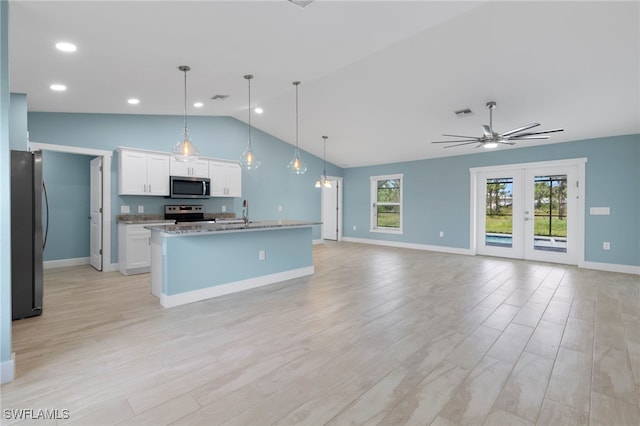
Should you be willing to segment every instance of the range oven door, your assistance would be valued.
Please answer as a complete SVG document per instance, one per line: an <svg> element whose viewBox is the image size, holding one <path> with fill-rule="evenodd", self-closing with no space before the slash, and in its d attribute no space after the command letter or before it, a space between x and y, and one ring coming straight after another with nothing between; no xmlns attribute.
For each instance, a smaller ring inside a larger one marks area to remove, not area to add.
<svg viewBox="0 0 640 426"><path fill-rule="evenodd" d="M171 176L170 179L170 198L210 198L210 178L193 177Z"/></svg>

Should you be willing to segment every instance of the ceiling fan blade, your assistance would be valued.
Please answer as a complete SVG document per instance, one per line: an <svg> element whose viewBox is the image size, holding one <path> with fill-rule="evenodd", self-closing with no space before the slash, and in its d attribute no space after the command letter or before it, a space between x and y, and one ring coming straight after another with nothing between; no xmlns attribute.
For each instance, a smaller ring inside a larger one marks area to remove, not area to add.
<svg viewBox="0 0 640 426"><path fill-rule="evenodd" d="M492 137L493 136L491 131L490 127L486 125L482 125L484 136L488 137Z"/></svg>
<svg viewBox="0 0 640 426"><path fill-rule="evenodd" d="M515 135L517 136L510 137L506 139L511 141L513 140L517 141L518 140L534 140L539 139L537 140L549 139L549 136L541 135L519 135L521 136Z"/></svg>
<svg viewBox="0 0 640 426"><path fill-rule="evenodd" d="M561 132L565 130L562 128L555 128L557 129L544 130L546 131L532 132L523 133L516 135L512 136L514 137L525 136L536 135L552 133L557 132Z"/></svg>
<svg viewBox="0 0 640 426"><path fill-rule="evenodd" d="M452 145L444 147L445 149L448 148L456 147L470 144L475 143L477 143L477 141L471 141L473 142L468 142Z"/></svg>
<svg viewBox="0 0 640 426"><path fill-rule="evenodd" d="M497 141L497 143L511 145L515 145L515 142L498 141Z"/></svg>
<svg viewBox="0 0 640 426"><path fill-rule="evenodd" d="M435 144L442 143L447 143L466 142L476 142L479 140L475 139L463 139L459 140L455 140L441 141L436 141L430 142Z"/></svg>
<svg viewBox="0 0 640 426"><path fill-rule="evenodd" d="M540 125L539 123L532 123L527 125L526 125L509 131L501 134L502 137L507 136L524 131Z"/></svg>
<svg viewBox="0 0 640 426"><path fill-rule="evenodd" d="M452 137L456 137L468 139L479 139L475 136L461 135L443 134L442 136Z"/></svg>

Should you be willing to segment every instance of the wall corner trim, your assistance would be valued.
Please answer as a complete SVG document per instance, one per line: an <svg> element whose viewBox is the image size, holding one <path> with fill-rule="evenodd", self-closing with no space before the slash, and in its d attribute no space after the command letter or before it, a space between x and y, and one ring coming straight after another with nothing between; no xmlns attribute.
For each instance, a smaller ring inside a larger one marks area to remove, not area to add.
<svg viewBox="0 0 640 426"><path fill-rule="evenodd" d="M15 353L11 353L11 359L3 362L0 365L0 384L5 384L10 382L14 380L15 374Z"/></svg>

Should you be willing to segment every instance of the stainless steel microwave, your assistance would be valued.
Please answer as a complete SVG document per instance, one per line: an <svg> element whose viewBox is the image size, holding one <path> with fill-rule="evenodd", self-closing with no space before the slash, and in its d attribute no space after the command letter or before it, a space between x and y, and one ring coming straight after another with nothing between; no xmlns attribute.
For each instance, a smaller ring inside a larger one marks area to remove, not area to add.
<svg viewBox="0 0 640 426"><path fill-rule="evenodd" d="M210 178L194 177L170 176L170 198L210 198Z"/></svg>

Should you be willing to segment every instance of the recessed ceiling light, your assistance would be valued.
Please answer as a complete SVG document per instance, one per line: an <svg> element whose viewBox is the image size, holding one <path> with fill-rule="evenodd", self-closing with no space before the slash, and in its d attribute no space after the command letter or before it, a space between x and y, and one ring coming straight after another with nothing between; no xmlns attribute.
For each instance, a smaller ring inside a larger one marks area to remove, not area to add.
<svg viewBox="0 0 640 426"><path fill-rule="evenodd" d="M68 88L65 85L61 84L52 84L51 86L50 84L50 89L56 91L64 91Z"/></svg>
<svg viewBox="0 0 640 426"><path fill-rule="evenodd" d="M76 45L73 44L68 42L58 42L60 43L56 43L55 47L59 50L65 52L75 52L77 49Z"/></svg>
<svg viewBox="0 0 640 426"><path fill-rule="evenodd" d="M140 103L140 100L136 98L129 98L127 102L132 105L136 105Z"/></svg>
<svg viewBox="0 0 640 426"><path fill-rule="evenodd" d="M254 109L255 113L260 114L262 114L264 112L262 108L258 107L257 107Z"/></svg>
<svg viewBox="0 0 640 426"><path fill-rule="evenodd" d="M195 102L193 105L194 107L199 108L203 107L204 104L201 102Z"/></svg>

